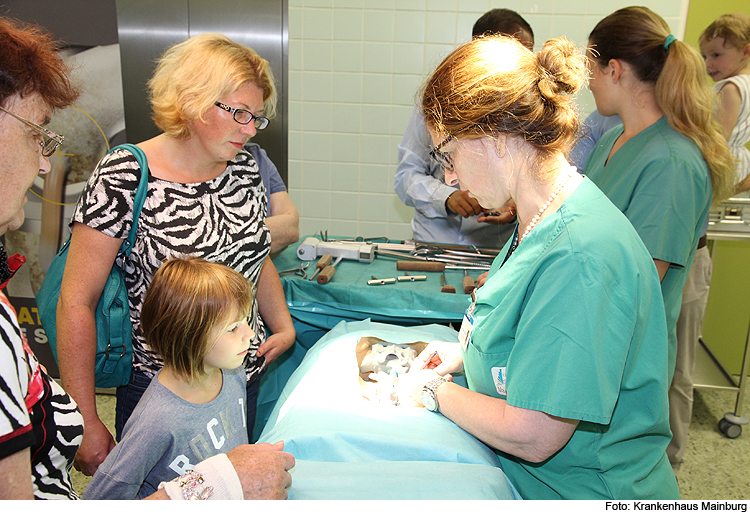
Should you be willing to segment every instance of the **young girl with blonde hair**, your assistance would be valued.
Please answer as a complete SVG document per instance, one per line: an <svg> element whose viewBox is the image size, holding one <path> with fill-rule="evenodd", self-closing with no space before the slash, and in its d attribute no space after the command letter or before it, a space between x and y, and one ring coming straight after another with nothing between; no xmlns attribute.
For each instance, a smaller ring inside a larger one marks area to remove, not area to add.
<svg viewBox="0 0 750 528"><path fill-rule="evenodd" d="M239 273L226 266L192 257L171 259L157 270L146 294L142 314L144 336L151 351L163 359L164 365L145 392L125 426L122 439L100 466L84 493L84 499L126 499L143 498L157 491L159 485L182 475L203 460L247 443L245 377L242 365L254 334L248 323L254 297L252 283Z"/></svg>

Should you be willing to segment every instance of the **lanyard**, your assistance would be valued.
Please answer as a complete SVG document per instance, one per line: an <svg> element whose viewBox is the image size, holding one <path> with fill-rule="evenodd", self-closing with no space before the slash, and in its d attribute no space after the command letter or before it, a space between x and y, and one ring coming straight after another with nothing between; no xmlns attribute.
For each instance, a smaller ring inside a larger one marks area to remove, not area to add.
<svg viewBox="0 0 750 528"><path fill-rule="evenodd" d="M500 266L501 268L505 264L510 257L518 246L519 242L518 224L517 223L514 231L512 243L503 261Z"/></svg>

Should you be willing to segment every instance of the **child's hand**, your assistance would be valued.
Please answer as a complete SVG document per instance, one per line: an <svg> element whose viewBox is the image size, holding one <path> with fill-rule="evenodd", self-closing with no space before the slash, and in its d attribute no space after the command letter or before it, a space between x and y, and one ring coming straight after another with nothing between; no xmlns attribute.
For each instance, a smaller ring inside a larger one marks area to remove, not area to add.
<svg viewBox="0 0 750 528"><path fill-rule="evenodd" d="M237 447L227 453L228 457L239 477L243 490L245 500L255 500L286 499L293 480L288 472L295 464L294 456L289 453L283 452L284 442L279 442L275 444L245 444Z"/></svg>

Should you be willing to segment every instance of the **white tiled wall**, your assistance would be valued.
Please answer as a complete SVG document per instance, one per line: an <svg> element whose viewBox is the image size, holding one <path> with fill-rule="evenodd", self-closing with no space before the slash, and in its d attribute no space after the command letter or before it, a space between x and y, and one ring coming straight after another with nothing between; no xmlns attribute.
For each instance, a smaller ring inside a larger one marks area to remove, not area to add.
<svg viewBox="0 0 750 528"><path fill-rule="evenodd" d="M456 45L469 39L474 21L491 8L504 7L518 11L534 29L537 50L549 37L566 36L583 47L591 30L602 17L633 2L614 0L515 0L500 2L485 0L289 0L289 62L290 66L289 131L289 192L300 213L300 231L303 236L325 231L330 235L376 237L386 236L392 239L410 239L412 209L403 205L393 190L398 144L409 119L419 86L440 62ZM665 18L677 37L683 36L688 0L648 0L635 3L648 6ZM593 99L585 87L578 99L583 115L594 109Z"/></svg>

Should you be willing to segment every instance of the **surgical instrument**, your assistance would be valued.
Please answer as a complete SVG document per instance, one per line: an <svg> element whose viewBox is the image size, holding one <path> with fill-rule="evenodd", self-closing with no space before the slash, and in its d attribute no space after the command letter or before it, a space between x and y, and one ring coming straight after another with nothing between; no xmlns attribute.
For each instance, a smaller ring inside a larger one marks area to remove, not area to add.
<svg viewBox="0 0 750 528"><path fill-rule="evenodd" d="M466 294L470 294L476 287L474 279L468 275L468 270L464 270L465 275L463 279L463 289Z"/></svg>
<svg viewBox="0 0 750 528"><path fill-rule="evenodd" d="M326 266L330 264L332 260L332 256L329 254L323 254L316 264L316 269L312 276L311 276L309 280L312 281Z"/></svg>
<svg viewBox="0 0 750 528"><path fill-rule="evenodd" d="M290 274L294 274L299 276L303 278L303 279L307 279L307 274L306 270L310 263L300 263L300 265L296 268L280 271L278 273L279 276Z"/></svg>
<svg viewBox="0 0 750 528"><path fill-rule="evenodd" d="M393 256L427 262L440 263L447 265L458 266L465 266L469 269L483 269L488 270L491 266L491 261L479 259L474 259L461 256L447 254L440 256L426 256L416 255L412 253L400 253L395 251L383 250L377 247L376 252L380 255ZM413 269L418 271L421 269L415 268Z"/></svg>
<svg viewBox="0 0 750 528"><path fill-rule="evenodd" d="M367 243L349 242L332 240L328 241L321 241L314 237L307 237L298 246L296 252L299 259L307 261L313 260L322 255L328 254L334 257L342 257L346 259L357 260L361 262L370 263L375 259L375 245Z"/></svg>
<svg viewBox="0 0 750 528"><path fill-rule="evenodd" d="M376 278L378 277L372 276L372 280L368 280L367 283L369 285L379 285L392 284L396 282L395 278L380 279Z"/></svg>
<svg viewBox="0 0 750 528"><path fill-rule="evenodd" d="M413 282L414 281L419 281L426 280L427 276L425 275L411 275L407 272L404 273L406 274L402 276L398 276L397 279L400 282L409 281Z"/></svg>
<svg viewBox="0 0 750 528"><path fill-rule="evenodd" d="M397 270L402 271L419 271L442 272L446 270L475 270L488 271L489 268L484 266L468 265L455 265L434 261L397 261Z"/></svg>
<svg viewBox="0 0 750 528"><path fill-rule="evenodd" d="M456 293L456 291L454 287L449 285L446 280L445 278L445 274L443 272L441 275L441 292L446 293Z"/></svg>
<svg viewBox="0 0 750 528"><path fill-rule="evenodd" d="M492 261L498 255L487 253L482 253L475 248L475 252L471 252L446 248L442 248L434 245L421 244L416 246L414 250L410 253L415 256L448 257L446 258L477 260L479 259Z"/></svg>
<svg viewBox="0 0 750 528"><path fill-rule="evenodd" d="M327 284L335 273L335 266L341 261L343 257L339 256L334 262L324 267L320 272L317 277L317 282L320 284Z"/></svg>

